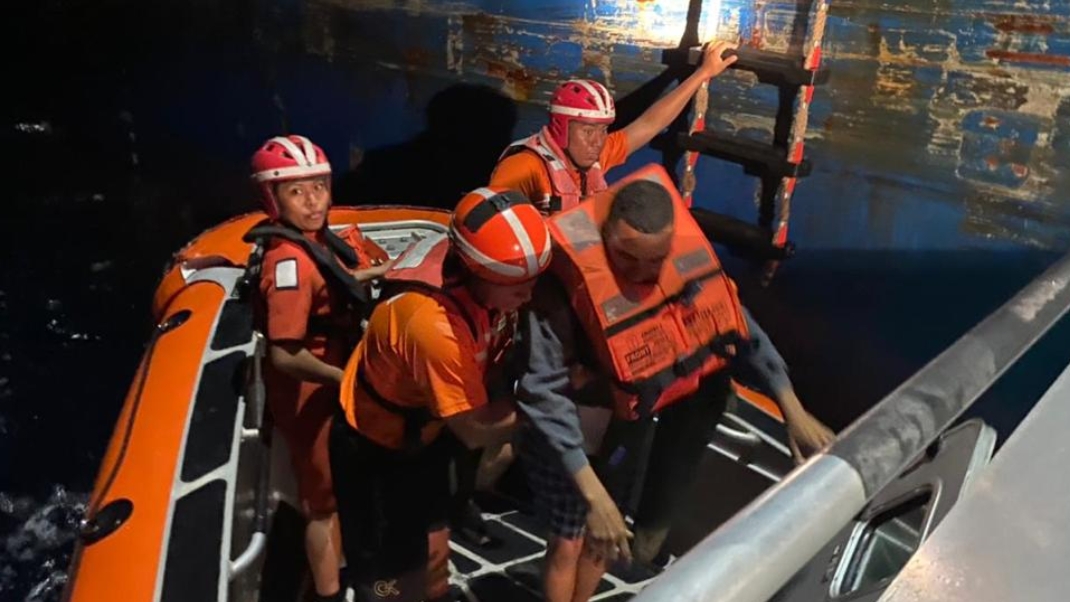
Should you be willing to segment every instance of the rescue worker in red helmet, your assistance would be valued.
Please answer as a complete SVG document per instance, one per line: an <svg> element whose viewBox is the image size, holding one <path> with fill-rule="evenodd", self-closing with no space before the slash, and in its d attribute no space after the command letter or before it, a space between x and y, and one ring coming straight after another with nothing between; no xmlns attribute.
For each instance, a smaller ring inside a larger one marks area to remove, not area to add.
<svg viewBox="0 0 1070 602"><path fill-rule="evenodd" d="M829 443L834 435L803 408L788 379L784 362L761 329L739 302L734 283L722 270L714 250L676 192L666 171L650 165L584 202L547 220L554 246L552 267L541 280L521 325L516 401L522 416L518 448L538 507L551 524L544 576L544 598L551 602L585 601L593 594L608 562L619 556L629 557L629 531L602 478L626 465L647 464L635 521L637 555L649 562L662 546L678 506L730 394L731 368L747 367L755 374L758 386L780 404L794 449L816 450ZM578 405L608 406L615 416L597 453L602 469L597 475L586 454L591 443L581 428ZM654 428L649 452L642 443Z"/></svg>
<svg viewBox="0 0 1070 602"><path fill-rule="evenodd" d="M260 243L259 326L269 342L264 380L271 419L286 441L296 477L301 508L307 520L304 542L317 600L342 600L345 588L339 577L341 542L328 458L327 440L330 420L337 406L338 386L354 333L359 333L360 310L367 299L366 282L381 275L392 266L384 252L353 225L336 234L326 227L331 198L331 167L322 149L303 136L294 135L269 139L252 157L252 179L257 183L267 220L251 230L245 239Z"/></svg>
<svg viewBox="0 0 1070 602"><path fill-rule="evenodd" d="M456 208L447 235L423 239L408 251L384 277L382 297L370 316L364 335L346 366L342 387L342 413L335 418L330 437L330 454L346 556L355 570L354 583L360 601L387 599L398 602L440 599L448 595L448 511L450 454L443 430L447 429L469 448L500 445L511 437L516 418L512 403L487 390L484 380L490 367L513 341L511 316L529 300L537 277L550 264L550 239L542 216L520 193L484 187L465 196Z"/></svg>
<svg viewBox="0 0 1070 602"><path fill-rule="evenodd" d="M642 147L674 121L703 83L720 74L738 59L734 56L723 58L722 53L739 45L722 42L707 45L701 65L689 77L652 105L630 124L612 133L607 132L616 117L614 101L606 87L594 80L574 79L561 84L550 100L550 123L532 136L512 143L504 152L490 179L490 185L522 191L545 215L574 207L580 200L607 188L605 173L626 161L629 155Z"/></svg>

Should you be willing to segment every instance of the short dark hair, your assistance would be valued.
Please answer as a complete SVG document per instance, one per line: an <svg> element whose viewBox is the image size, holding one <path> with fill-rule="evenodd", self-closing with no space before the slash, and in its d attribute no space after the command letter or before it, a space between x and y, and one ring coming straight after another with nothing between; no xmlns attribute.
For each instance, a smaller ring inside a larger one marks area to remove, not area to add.
<svg viewBox="0 0 1070 602"><path fill-rule="evenodd" d="M612 202L606 224L612 224L619 220L623 220L630 226L640 232L650 234L660 232L672 224L674 215L673 201L668 191L659 183L648 180L640 180L627 184L618 191Z"/></svg>

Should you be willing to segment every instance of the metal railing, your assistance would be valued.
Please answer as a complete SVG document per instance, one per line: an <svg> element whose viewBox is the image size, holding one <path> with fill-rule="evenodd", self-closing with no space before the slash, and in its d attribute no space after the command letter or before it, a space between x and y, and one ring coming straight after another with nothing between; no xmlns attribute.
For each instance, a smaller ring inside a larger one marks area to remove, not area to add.
<svg viewBox="0 0 1070 602"><path fill-rule="evenodd" d="M771 597L865 507L866 502L899 474L1070 309L1070 255L1065 256L846 429L832 446L809 460L690 550L636 598L638 602L685 602L710 600L742 602L764 602Z"/></svg>

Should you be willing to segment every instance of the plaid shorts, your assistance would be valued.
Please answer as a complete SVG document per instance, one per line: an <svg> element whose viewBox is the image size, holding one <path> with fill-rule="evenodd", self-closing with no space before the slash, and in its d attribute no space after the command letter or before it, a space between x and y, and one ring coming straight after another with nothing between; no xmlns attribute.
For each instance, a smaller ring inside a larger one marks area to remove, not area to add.
<svg viewBox="0 0 1070 602"><path fill-rule="evenodd" d="M518 452L529 483L529 487L533 492L536 511L542 519L548 521L551 534L564 538L573 539L579 538L584 533L589 506L580 493L573 480L562 465L559 457L538 433L528 425L521 428Z"/></svg>

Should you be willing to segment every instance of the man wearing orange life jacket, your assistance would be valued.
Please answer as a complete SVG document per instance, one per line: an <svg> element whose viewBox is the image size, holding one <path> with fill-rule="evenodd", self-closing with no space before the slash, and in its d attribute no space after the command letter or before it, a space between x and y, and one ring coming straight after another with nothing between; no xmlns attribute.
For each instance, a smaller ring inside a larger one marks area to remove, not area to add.
<svg viewBox="0 0 1070 602"><path fill-rule="evenodd" d="M625 162L631 154L642 147L677 118L703 82L717 76L737 60L735 56L722 58L724 51L736 48L736 44L722 42L707 45L702 63L696 71L624 128L608 134L608 129L616 117L614 101L607 89L597 81L576 79L565 82L554 92L550 104L550 122L536 134L512 143L505 151L491 177L490 185L522 191L545 215L574 207L580 200L607 189L605 172Z"/></svg>
<svg viewBox="0 0 1070 602"><path fill-rule="evenodd" d="M503 153L491 177L489 185L522 191L546 216L574 207L580 200L607 188L606 171L624 163L631 154L641 148L676 119L703 82L719 75L737 60L735 56L723 58L724 51L736 48L736 44L722 42L708 45L701 65L693 74L652 105L632 123L612 133L607 130L616 118L614 99L603 85L593 80L570 80L560 85L551 98L549 124L533 135L512 143ZM469 501L468 511L458 523L477 533L482 531L478 509ZM459 499L459 507L465 508L463 499Z"/></svg>
<svg viewBox="0 0 1070 602"><path fill-rule="evenodd" d="M551 531L544 577L545 598L551 602L587 600L594 592L608 560L630 555L628 530L618 509L586 458L576 403L609 404L616 418L609 431L624 431L621 441L634 441L636 432L650 427L653 413L658 417L636 520L636 545L647 561L657 553L668 531L675 502L690 481L707 442L708 429L717 422L729 394L729 369L734 362L744 362L760 375L764 389L774 392L794 442L811 450L831 442L832 434L803 409L788 380L782 358L739 302L734 284L721 269L712 247L690 215L662 167L649 166L588 201L547 220L555 248L551 270L540 282L521 327L520 372L516 396L523 416L519 448L538 506L550 516ZM637 445L605 448L599 452L610 466L623 461L622 455L643 453ZM576 377L580 366L596 374L586 384Z"/></svg>
<svg viewBox="0 0 1070 602"><path fill-rule="evenodd" d="M339 579L341 544L328 460L327 440L330 420L337 405L337 389L350 345L347 339L359 330L359 311L368 298L364 282L381 275L390 267L386 254L377 245L364 239L356 226L335 234L327 228L327 214L331 203L330 184L331 168L323 151L304 136L273 137L257 151L252 160L253 180L259 184L262 204L270 219L252 229L245 239L259 242L264 251L261 263L260 294L260 325L269 343L264 385L271 417L287 443L298 484L301 509L308 520L304 543L318 600L341 600L345 590Z"/></svg>
<svg viewBox="0 0 1070 602"><path fill-rule="evenodd" d="M511 402L497 402L485 384L488 368L513 340L509 316L529 300L537 277L549 264L551 245L544 221L536 209L519 193L483 188L466 195L455 210L447 236L425 239L404 254L385 278L382 300L373 311L365 333L346 367L342 388L342 413L335 418L330 437L331 460L346 556L356 569L355 584L359 601L388 599L397 602L438 599L448 594L448 532L446 524L449 489L448 464L450 457L444 427L469 448L500 445L511 438L516 416Z"/></svg>

